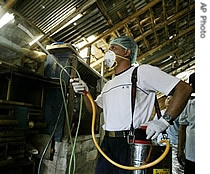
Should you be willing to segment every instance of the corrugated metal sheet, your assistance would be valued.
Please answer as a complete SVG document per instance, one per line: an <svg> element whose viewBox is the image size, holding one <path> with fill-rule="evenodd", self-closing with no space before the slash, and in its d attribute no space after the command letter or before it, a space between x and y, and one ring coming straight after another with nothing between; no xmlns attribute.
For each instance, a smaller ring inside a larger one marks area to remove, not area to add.
<svg viewBox="0 0 210 174"><path fill-rule="evenodd" d="M191 0L187 1L183 0L104 0L60 0L55 1L51 0L47 1L43 0L17 0L12 9L19 16L23 19L25 25L33 26L36 31L32 31L36 36L38 31L45 35L40 42L44 43L55 42L60 42L71 43L77 45L84 41L84 45L77 47L82 50L91 46L91 50L90 54L84 57L90 57L90 62L94 64L93 68L100 72L101 70L101 64L104 53L108 48L108 44L111 39L119 35L129 35L135 39L139 47L137 59L139 63L146 63L158 66L165 71L169 73L174 73L173 70L185 66L180 62L190 62L194 61L195 49L195 1ZM81 17L67 26L64 25L73 19L80 13ZM94 34L95 40L91 41L86 40ZM173 59L167 59L172 55ZM186 68L190 64L186 63ZM177 62L174 67L174 61ZM8 32L5 28L4 32ZM158 58L156 55L160 55ZM98 60L98 63L94 63Z"/></svg>
<svg viewBox="0 0 210 174"><path fill-rule="evenodd" d="M49 32L62 22L64 20L70 16L76 9L76 7L79 7L87 1L83 0L72 1L66 0L68 1L61 0L63 1L51 1L53 0L46 1L42 0L40 1L36 0L34 1L27 0L23 1L18 1L14 7L14 9L20 13L23 16L30 21L32 21L38 28L42 30L45 34Z"/></svg>

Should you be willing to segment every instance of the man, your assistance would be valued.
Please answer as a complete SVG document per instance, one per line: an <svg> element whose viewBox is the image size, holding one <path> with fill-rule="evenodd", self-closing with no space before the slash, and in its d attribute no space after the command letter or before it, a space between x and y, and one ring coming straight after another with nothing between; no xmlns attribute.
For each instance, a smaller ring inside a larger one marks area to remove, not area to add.
<svg viewBox="0 0 210 174"><path fill-rule="evenodd" d="M172 174L184 174L184 169L182 165L178 162L177 154L178 148L178 139L179 121L179 117L178 117L173 121L173 125L170 125L166 130L165 134L159 134L159 136L157 138L157 143L159 143L162 139L167 138L169 141L172 148ZM173 94L171 93L166 97L165 102L165 109L161 110L161 115L165 115L164 114L168 107L173 97ZM154 117L154 120L157 120L158 118L157 113ZM162 137L165 136L167 137Z"/></svg>
<svg viewBox="0 0 210 174"><path fill-rule="evenodd" d="M185 108L181 114L179 118L179 125L180 123L178 138L178 159L181 165L182 164L184 167L184 174L194 174L195 172L195 94L195 73L194 73L189 76L189 83L193 88L193 92L190 99L187 104Z"/></svg>
<svg viewBox="0 0 210 174"><path fill-rule="evenodd" d="M192 89L188 84L160 70L159 68L148 65L142 65L137 68L137 78L136 97L133 117L132 115L131 102L131 75L135 67L131 65L136 61L138 46L132 38L125 36L116 38L110 42L110 49L105 55L105 61L107 65L115 70L115 77L106 83L103 88L100 95L96 98L95 102L97 115L103 111L104 121L103 129L105 130L105 135L100 148L114 161L123 165L130 165L130 148L126 138L130 129L132 124L134 129L139 128L141 124L147 123L146 138L149 139L154 139L163 131L168 128L173 121L181 112L185 106L191 93ZM161 92L167 96L173 90L173 98L164 116L158 120L149 121L154 106L155 96L157 91ZM98 161L96 168L96 174L112 174L110 173L119 174L125 174L130 173L130 171L119 168L108 162L104 157L100 155ZM84 90L88 91L88 88L85 82L80 79L72 82L73 88L76 93L84 94ZM84 95L84 101L88 110L92 113L92 108L89 99Z"/></svg>

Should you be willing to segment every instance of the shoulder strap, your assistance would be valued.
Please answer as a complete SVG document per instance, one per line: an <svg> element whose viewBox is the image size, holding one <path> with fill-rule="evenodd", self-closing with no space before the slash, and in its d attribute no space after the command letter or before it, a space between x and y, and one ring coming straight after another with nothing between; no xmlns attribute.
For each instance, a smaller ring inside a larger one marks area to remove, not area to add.
<svg viewBox="0 0 210 174"><path fill-rule="evenodd" d="M130 129L133 133L134 129L133 122L133 116L135 104L136 93L136 89L137 75L137 70L138 66L136 67L135 67L132 73L132 77L131 81L132 83L131 98L132 115L132 120ZM161 113L159 105L156 94L155 97L155 108L157 113L158 119L161 117ZM167 139L167 135L166 130L162 132L163 137L166 139Z"/></svg>
<svg viewBox="0 0 210 174"><path fill-rule="evenodd" d="M132 115L132 118L131 129L133 129L133 116L135 104L136 93L136 89L137 75L137 70L138 66L136 67L135 67L132 73L132 77L131 81L132 83L131 98ZM157 98L157 96L155 96L155 104L154 102L156 112L158 117L158 119L162 116L161 113L159 105Z"/></svg>
<svg viewBox="0 0 210 174"><path fill-rule="evenodd" d="M159 105L158 100L156 95L155 98L155 102L154 106L155 104L155 108L158 118L158 119L162 116Z"/></svg>
<svg viewBox="0 0 210 174"><path fill-rule="evenodd" d="M131 82L132 82L131 97L131 101L132 113L132 117L131 128L129 129L133 130L134 129L133 124L133 116L135 104L136 93L136 89L137 75L137 70L138 66L136 67L135 67L132 73L132 77Z"/></svg>
<svg viewBox="0 0 210 174"><path fill-rule="evenodd" d="M162 115L160 110L159 103L156 95L155 98L155 102L154 106L155 104L155 108L157 115L158 119L160 119ZM162 133L164 139L167 139L167 133L165 129Z"/></svg>

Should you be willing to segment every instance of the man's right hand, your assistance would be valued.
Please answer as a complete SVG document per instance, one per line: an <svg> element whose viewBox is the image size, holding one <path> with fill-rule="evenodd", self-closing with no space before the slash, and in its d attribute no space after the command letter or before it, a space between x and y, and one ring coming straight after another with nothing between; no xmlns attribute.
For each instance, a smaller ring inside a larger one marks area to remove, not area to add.
<svg viewBox="0 0 210 174"><path fill-rule="evenodd" d="M185 165L185 161L186 157L185 159L185 153L183 152L178 152L177 156L179 164L180 163L183 167Z"/></svg>
<svg viewBox="0 0 210 174"><path fill-rule="evenodd" d="M70 79L71 84L72 82L73 89L75 92L76 93L83 94L84 96L84 91L88 91L87 92L89 91L88 87L84 81L78 78L73 78L75 79Z"/></svg>

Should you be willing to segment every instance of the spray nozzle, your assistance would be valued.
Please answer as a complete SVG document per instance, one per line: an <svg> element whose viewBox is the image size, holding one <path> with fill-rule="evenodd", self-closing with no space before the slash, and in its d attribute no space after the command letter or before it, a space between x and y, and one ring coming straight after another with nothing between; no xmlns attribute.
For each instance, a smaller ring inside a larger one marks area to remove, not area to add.
<svg viewBox="0 0 210 174"><path fill-rule="evenodd" d="M84 81L79 78L71 78L70 81L70 83L72 83L73 88L76 93L83 94L84 95L85 94L86 95L87 94L89 90L87 85Z"/></svg>
<svg viewBox="0 0 210 174"><path fill-rule="evenodd" d="M69 82L71 83L75 82L79 82L81 80L78 78L70 78Z"/></svg>

